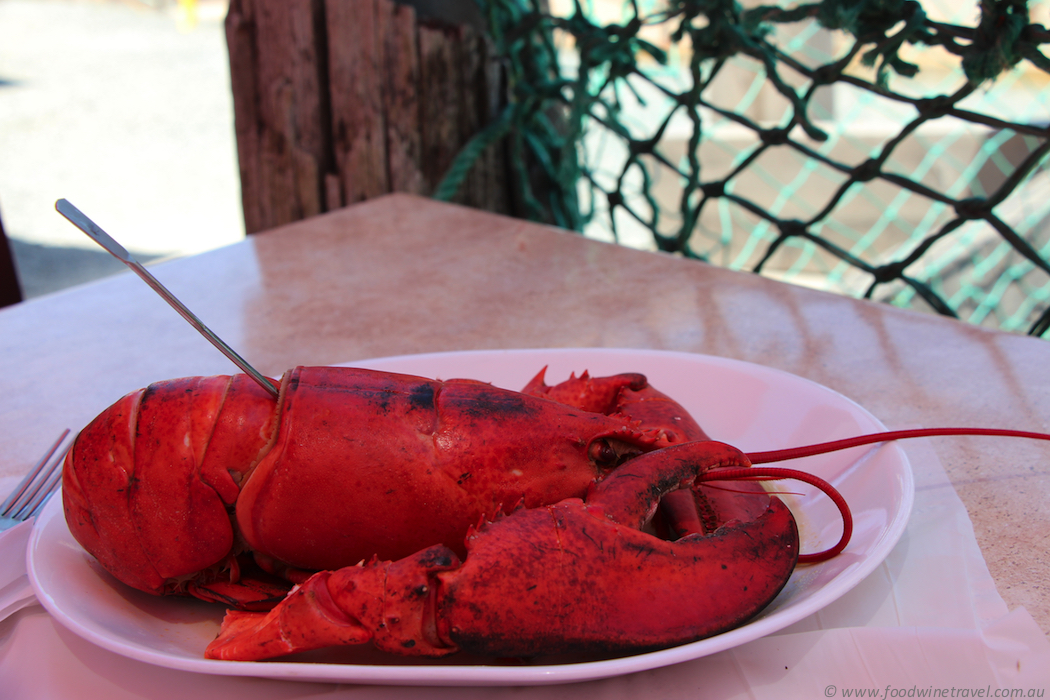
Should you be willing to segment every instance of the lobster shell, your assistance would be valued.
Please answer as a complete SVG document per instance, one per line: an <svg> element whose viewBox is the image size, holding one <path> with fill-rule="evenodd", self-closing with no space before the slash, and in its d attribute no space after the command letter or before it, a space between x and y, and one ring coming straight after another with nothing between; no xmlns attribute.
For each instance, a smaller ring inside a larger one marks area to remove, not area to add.
<svg viewBox="0 0 1050 700"><path fill-rule="evenodd" d="M540 374L522 394L471 380L439 381L407 375L336 367L299 367L285 374L277 403L247 376L194 377L161 382L123 397L82 431L65 461L63 489L66 518L73 536L122 582L153 594L189 594L238 606L268 606L288 585L262 586L258 594L240 590L243 569L254 561L268 571L301 582L313 571L345 567L374 556L395 560L439 542L463 557L467 528L519 502L535 507L583 495L591 482L630 457L703 434L681 407L647 385L644 376L633 373L604 378L581 377L547 388Z"/></svg>
<svg viewBox="0 0 1050 700"><path fill-rule="evenodd" d="M566 652L635 653L701 639L738 626L763 609L785 585L798 560L798 531L792 514L778 498L766 495L756 518L725 523L710 535L693 534L670 542L641 531L662 497L681 488L698 487L697 477L714 467L749 466L748 458L730 446L711 442L692 442L649 453L621 467L590 489L585 499L572 498L534 509L520 508L478 528L467 537L467 558L462 561L447 547L436 545L394 562L377 562L316 574L267 613L228 611L219 635L206 651L208 659L257 660L336 645L372 644L392 653L437 657L463 651L495 656L525 657Z"/></svg>

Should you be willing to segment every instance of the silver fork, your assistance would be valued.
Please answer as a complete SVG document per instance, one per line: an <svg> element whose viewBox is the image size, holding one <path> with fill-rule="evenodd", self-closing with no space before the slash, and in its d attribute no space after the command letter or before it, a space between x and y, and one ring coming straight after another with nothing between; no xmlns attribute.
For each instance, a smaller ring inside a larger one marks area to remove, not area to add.
<svg viewBox="0 0 1050 700"><path fill-rule="evenodd" d="M0 533L36 515L57 487L61 477L61 472L58 468L70 446L60 450L63 443L71 431L67 428L44 456L0 506Z"/></svg>

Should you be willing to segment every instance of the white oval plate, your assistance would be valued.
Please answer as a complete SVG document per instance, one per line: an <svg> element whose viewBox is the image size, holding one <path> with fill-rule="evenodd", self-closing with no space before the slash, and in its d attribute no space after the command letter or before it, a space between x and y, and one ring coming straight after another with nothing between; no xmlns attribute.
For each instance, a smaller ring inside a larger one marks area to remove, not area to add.
<svg viewBox="0 0 1050 700"><path fill-rule="evenodd" d="M223 609L186 599L158 598L130 589L109 576L72 538L63 519L60 498L53 498L37 521L28 549L29 576L40 602L66 627L99 646L140 661L190 672L296 680L407 685L523 685L574 682L608 677L661 667L709 655L773 633L821 609L851 589L880 564L903 534L915 493L911 470L903 451L893 443L794 461L791 466L816 474L836 485L854 510L855 535L843 554L821 565L800 567L777 598L750 623L715 637L660 651L612 659L584 661L537 660L528 665L505 665L457 655L437 662L394 657L363 649L299 655L295 661L229 662L203 659L203 650L217 632ZM715 357L647 350L553 349L458 352L385 358L353 363L357 366L441 378L466 377L488 381L505 388L519 389L545 365L549 384L586 369L596 375L642 371L655 386L681 402L712 437L751 452L811 444L886 429L870 413L840 394L807 380L757 365ZM787 498L800 523L803 551L815 551L835 543L841 530L838 513L826 497L791 485L806 494Z"/></svg>

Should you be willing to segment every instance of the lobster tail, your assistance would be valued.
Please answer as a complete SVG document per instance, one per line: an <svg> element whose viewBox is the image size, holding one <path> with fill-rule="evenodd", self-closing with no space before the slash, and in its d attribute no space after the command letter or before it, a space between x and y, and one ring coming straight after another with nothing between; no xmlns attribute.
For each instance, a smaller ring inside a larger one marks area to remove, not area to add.
<svg viewBox="0 0 1050 700"><path fill-rule="evenodd" d="M74 537L120 580L136 588L153 593L182 592L188 580L211 568L204 576L219 574L213 569L231 554L235 538L227 507L237 499L240 481L258 460L272 439L274 404L272 398L245 375L187 378L158 383L131 393L106 410L79 434L64 463L63 498L67 522Z"/></svg>

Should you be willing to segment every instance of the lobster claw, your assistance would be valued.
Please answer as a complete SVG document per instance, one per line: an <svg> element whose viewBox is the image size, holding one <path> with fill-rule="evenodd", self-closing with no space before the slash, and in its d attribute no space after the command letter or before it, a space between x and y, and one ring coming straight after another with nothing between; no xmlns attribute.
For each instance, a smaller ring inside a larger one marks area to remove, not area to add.
<svg viewBox="0 0 1050 700"><path fill-rule="evenodd" d="M681 444L636 458L593 487L585 500L569 499L548 507L524 511L490 524L468 540L468 555L461 568L438 575L441 592L437 612L439 634L464 650L502 656L531 656L541 653L582 652L620 653L644 651L694 641L733 628L754 616L778 594L794 569L798 553L798 534L793 515L779 499L762 494L769 505L754 521L726 523L709 535L693 534L672 542L660 539L638 529L654 514L662 495L693 486L698 472L721 466L748 466L747 458L736 449L718 442Z"/></svg>
<svg viewBox="0 0 1050 700"><path fill-rule="evenodd" d="M438 656L462 650L497 656L526 656L566 652L634 653L697 640L737 626L764 609L786 583L798 559L798 534L793 515L779 499L761 493L745 497L766 499L766 507L754 520L723 523L710 535L693 534L674 541L661 540L638 529L652 516L664 494L695 486L699 474L716 467L748 467L748 459L733 447L713 442L687 443L646 454L621 467L592 487L585 499L567 499L550 506L519 510L481 526L467 536L467 557L460 564L445 547L434 547L397 562L380 562L316 575L268 614L230 612L217 639L206 650L208 658L252 660L336 644L356 644L372 639L379 648L400 653Z"/></svg>

